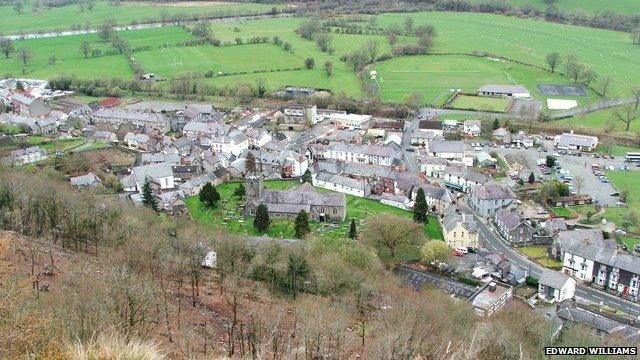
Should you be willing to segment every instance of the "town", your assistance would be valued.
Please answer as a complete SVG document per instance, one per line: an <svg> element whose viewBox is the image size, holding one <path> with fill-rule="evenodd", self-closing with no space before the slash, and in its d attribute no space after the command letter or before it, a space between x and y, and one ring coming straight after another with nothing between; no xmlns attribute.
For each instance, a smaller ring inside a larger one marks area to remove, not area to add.
<svg viewBox="0 0 640 360"><path fill-rule="evenodd" d="M479 317L490 317L512 302L522 302L548 319L559 332L565 323L581 323L601 336L620 336L631 342L640 341L640 243L630 231L638 227L639 215L626 204L635 198L633 180L619 180L640 170L640 152L617 157L603 150L598 137L571 132L537 133L516 129L504 120L483 121L470 115L464 120L449 119L437 109L423 108L410 119L385 118L308 105L304 101L314 89L286 88L290 99L280 106L219 108L209 103L144 100L133 101L112 97L86 104L65 93L49 91L46 81L20 79L3 82L0 99L10 111L0 114L3 147L17 146L2 159L7 166L21 168L53 166L67 174L67 181L79 191L92 191L117 197L119 201L225 228L241 236L297 242L310 232L319 237L353 241L369 217L385 213L414 218L420 224L437 254L429 257L424 249L412 249L396 260L395 274L416 291L426 284L470 303ZM527 88L488 84L478 89L477 98L519 100L531 97ZM608 210L620 215L614 219L604 215Z"/></svg>

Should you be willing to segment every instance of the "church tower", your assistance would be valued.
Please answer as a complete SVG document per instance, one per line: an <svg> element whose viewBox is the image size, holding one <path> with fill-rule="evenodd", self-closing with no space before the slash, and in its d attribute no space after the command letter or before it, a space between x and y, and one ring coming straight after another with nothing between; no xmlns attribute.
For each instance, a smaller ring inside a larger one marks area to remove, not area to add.
<svg viewBox="0 0 640 360"><path fill-rule="evenodd" d="M258 175L253 175L245 178L245 188L246 198L247 202L249 202L259 199L261 196L264 185L262 176Z"/></svg>

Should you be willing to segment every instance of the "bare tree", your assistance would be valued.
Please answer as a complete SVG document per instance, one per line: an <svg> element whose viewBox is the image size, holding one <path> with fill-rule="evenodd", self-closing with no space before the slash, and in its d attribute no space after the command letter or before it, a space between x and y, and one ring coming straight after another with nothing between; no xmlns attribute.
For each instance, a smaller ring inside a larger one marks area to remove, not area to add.
<svg viewBox="0 0 640 360"><path fill-rule="evenodd" d="M18 52L18 57L21 63L26 66L33 58L33 54L31 50L27 48L21 48Z"/></svg>
<svg viewBox="0 0 640 360"><path fill-rule="evenodd" d="M611 81L611 77L608 75L606 75L602 77L600 81L601 89L601 95L602 97L606 97L606 94Z"/></svg>
<svg viewBox="0 0 640 360"><path fill-rule="evenodd" d="M561 58L560 54L556 52L553 52L546 55L546 60L552 72L556 72L555 71L561 60Z"/></svg>
<svg viewBox="0 0 640 360"><path fill-rule="evenodd" d="M380 214L368 218L365 225L364 238L371 242L372 245L380 250L388 252L391 261L395 261L399 250L401 249L419 245L424 242L424 236L419 225L415 223L410 219L384 214Z"/></svg>
<svg viewBox="0 0 640 360"><path fill-rule="evenodd" d="M83 41L80 46L80 50L86 59L91 51L91 44L87 41Z"/></svg>
<svg viewBox="0 0 640 360"><path fill-rule="evenodd" d="M369 40L368 40L365 46L365 50L364 50L368 56L370 62L371 62L375 61L378 55L379 47L379 41L375 39L371 39Z"/></svg>
<svg viewBox="0 0 640 360"><path fill-rule="evenodd" d="M632 104L630 105L621 107L615 110L614 114L617 119L621 121L625 124L625 131L629 131L630 125L633 121L637 119L638 115L636 105Z"/></svg>
<svg viewBox="0 0 640 360"><path fill-rule="evenodd" d="M0 51L5 57L7 59L14 50L13 40L9 38L0 36Z"/></svg>
<svg viewBox="0 0 640 360"><path fill-rule="evenodd" d="M591 68L587 68L582 72L581 76L585 85L588 86L594 81L597 79L598 75Z"/></svg>
<svg viewBox="0 0 640 360"><path fill-rule="evenodd" d="M581 190L584 184L584 178L580 176L575 176L573 180L573 182L575 186L577 194L581 194Z"/></svg>
<svg viewBox="0 0 640 360"><path fill-rule="evenodd" d="M640 104L640 87L639 87L632 89L632 93L634 100L634 110L638 110L638 108Z"/></svg>

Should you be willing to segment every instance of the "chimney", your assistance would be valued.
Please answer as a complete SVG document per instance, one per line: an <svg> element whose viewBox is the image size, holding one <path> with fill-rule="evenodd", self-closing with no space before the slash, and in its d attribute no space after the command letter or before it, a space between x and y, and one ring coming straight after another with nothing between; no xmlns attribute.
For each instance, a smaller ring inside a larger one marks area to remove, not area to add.
<svg viewBox="0 0 640 360"><path fill-rule="evenodd" d="M494 282L490 282L488 286L489 293L490 292L495 292L496 288L496 283Z"/></svg>

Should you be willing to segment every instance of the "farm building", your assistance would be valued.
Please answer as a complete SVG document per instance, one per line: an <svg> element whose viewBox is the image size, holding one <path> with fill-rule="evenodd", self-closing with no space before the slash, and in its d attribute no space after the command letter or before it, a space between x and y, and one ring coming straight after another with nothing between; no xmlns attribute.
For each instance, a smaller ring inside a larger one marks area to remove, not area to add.
<svg viewBox="0 0 640 360"><path fill-rule="evenodd" d="M528 89L520 85L500 85L488 84L481 87L477 92L479 96L506 96L518 98L528 98L532 96Z"/></svg>
<svg viewBox="0 0 640 360"><path fill-rule="evenodd" d="M555 146L559 149L568 150L576 150L591 151L595 150L598 144L598 137L594 136L575 134L573 132L569 133L564 133L555 137L554 142Z"/></svg>

